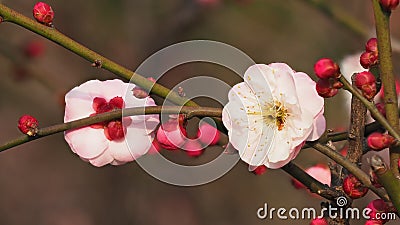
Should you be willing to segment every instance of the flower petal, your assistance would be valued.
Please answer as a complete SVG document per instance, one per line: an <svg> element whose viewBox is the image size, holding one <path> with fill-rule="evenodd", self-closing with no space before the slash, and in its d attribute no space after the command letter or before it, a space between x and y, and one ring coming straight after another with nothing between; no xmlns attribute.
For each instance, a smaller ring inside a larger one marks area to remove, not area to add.
<svg viewBox="0 0 400 225"><path fill-rule="evenodd" d="M70 146L76 154L83 158L90 159L94 158L98 156L105 151L108 146L108 141L105 136L103 129L95 129L88 127L84 127L86 128L82 128L75 130L69 131L65 133L65 139Z"/></svg>
<svg viewBox="0 0 400 225"><path fill-rule="evenodd" d="M298 72L294 74L294 80L296 87L297 95L302 109L306 109L310 112L311 112L313 117L314 117L319 113L320 113L324 106L324 99L318 95L318 94L315 87L316 87L316 83L306 74L301 72Z"/></svg>
<svg viewBox="0 0 400 225"><path fill-rule="evenodd" d="M326 123L325 118L322 111L319 115L318 114L316 118L314 121L313 125L313 129L310 135L308 136L307 141L314 141L321 137L321 136L325 131L326 127Z"/></svg>
<svg viewBox="0 0 400 225"><path fill-rule="evenodd" d="M89 161L92 165L97 167L101 167L112 162L114 159L107 149L106 151L102 153L102 154L95 158L91 159L89 159Z"/></svg>

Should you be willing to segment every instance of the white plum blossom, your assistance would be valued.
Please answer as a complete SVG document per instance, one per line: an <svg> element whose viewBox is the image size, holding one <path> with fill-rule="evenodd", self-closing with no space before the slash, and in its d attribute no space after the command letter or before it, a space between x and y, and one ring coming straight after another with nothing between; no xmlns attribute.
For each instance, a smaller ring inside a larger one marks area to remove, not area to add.
<svg viewBox="0 0 400 225"><path fill-rule="evenodd" d="M88 161L93 165L99 167L107 164L120 165L134 160L144 154L150 149L154 136L153 131L159 123L158 115L147 115L145 116L132 116L121 119L111 121L107 121L89 126L65 132L65 139L73 152L80 156L84 161ZM131 91L135 86L134 84L126 83L116 79L107 81L91 80L74 88L65 95L65 112L64 121L67 122L118 109L133 107L154 106L154 100L149 97L141 99L134 97ZM126 140L133 144L128 146Z"/></svg>
<svg viewBox="0 0 400 225"><path fill-rule="evenodd" d="M229 140L233 147L238 150L241 159L251 166L257 166L264 165L269 168L280 168L295 158L306 141L312 141L317 139L325 132L324 99L318 95L315 88L316 84L307 74L293 71L289 66L283 63L274 63L269 65L259 64L251 66L245 73L243 82L235 85L229 92L229 102L224 106L222 120L228 130Z"/></svg>

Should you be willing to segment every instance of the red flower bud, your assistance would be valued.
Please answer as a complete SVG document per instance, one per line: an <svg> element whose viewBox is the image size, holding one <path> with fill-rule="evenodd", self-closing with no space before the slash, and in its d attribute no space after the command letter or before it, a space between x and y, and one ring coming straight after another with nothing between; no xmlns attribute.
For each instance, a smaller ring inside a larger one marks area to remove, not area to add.
<svg viewBox="0 0 400 225"><path fill-rule="evenodd" d="M388 10L394 10L399 4L399 0L380 0L380 2L381 6Z"/></svg>
<svg viewBox="0 0 400 225"><path fill-rule="evenodd" d="M365 71L356 74L354 80L355 78L355 83L356 87L362 91L364 96L365 97L370 100L375 96L377 92L376 87L376 83L375 76L371 73L367 71Z"/></svg>
<svg viewBox="0 0 400 225"><path fill-rule="evenodd" d="M353 199L357 199L362 197L365 196L369 189L362 184L354 175L350 174L343 180L343 186L342 184L343 190L347 195Z"/></svg>
<svg viewBox="0 0 400 225"><path fill-rule="evenodd" d="M36 3L33 9L33 15L34 17L37 21L46 25L51 25L54 18L54 12L51 7L47 4L42 2L37 2L39 3Z"/></svg>
<svg viewBox="0 0 400 225"><path fill-rule="evenodd" d="M334 88L331 82L327 79L320 79L316 84L316 88L317 92L321 97L328 98L335 96L338 92L338 89Z"/></svg>
<svg viewBox="0 0 400 225"><path fill-rule="evenodd" d="M387 204L384 200L380 199L377 199L372 201L365 207L371 210L371 212L367 215L370 217L369 220L379 221L383 223L382 224L386 223L389 220L382 220L380 216L383 214L388 212L388 208L389 208Z"/></svg>
<svg viewBox="0 0 400 225"><path fill-rule="evenodd" d="M315 63L314 68L315 73L319 78L324 79L333 78L337 78L339 75L340 77L340 71L339 67L332 59L326 58L322 58Z"/></svg>
<svg viewBox="0 0 400 225"><path fill-rule="evenodd" d="M19 118L18 125L19 130L23 133L28 135L29 136L34 136L37 134L38 130L38 123L37 119L32 116L28 115L23 115L23 116Z"/></svg>
<svg viewBox="0 0 400 225"><path fill-rule="evenodd" d="M264 174L267 170L267 167L264 165L259 165L261 166L257 166L252 172L253 173L256 175L260 175Z"/></svg>
<svg viewBox="0 0 400 225"><path fill-rule="evenodd" d="M375 38L370 38L367 42L365 48L367 52L373 52L378 53L377 39Z"/></svg>
<svg viewBox="0 0 400 225"><path fill-rule="evenodd" d="M376 65L378 62L378 53L376 52L363 52L360 57L360 64L361 64L363 68L367 69L374 65Z"/></svg>
<svg viewBox="0 0 400 225"><path fill-rule="evenodd" d="M326 219L324 218L317 218L313 219L310 223L310 225L328 225L328 223Z"/></svg>
<svg viewBox="0 0 400 225"><path fill-rule="evenodd" d="M367 139L367 143L370 148L375 151L380 151L391 146L395 140L395 138L388 134L384 134L377 132L373 132L375 133L370 134Z"/></svg>

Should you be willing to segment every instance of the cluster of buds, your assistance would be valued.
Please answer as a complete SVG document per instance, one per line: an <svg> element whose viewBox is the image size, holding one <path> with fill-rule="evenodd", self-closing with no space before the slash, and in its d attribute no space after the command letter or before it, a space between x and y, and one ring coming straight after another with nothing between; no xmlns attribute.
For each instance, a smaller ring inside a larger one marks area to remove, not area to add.
<svg viewBox="0 0 400 225"><path fill-rule="evenodd" d="M384 134L379 132L375 132L371 134L370 134L367 139L367 143L369 148L375 151L380 151L391 146L394 143L395 139L395 138L388 134Z"/></svg>
<svg viewBox="0 0 400 225"><path fill-rule="evenodd" d="M354 175L350 174L343 180L343 186L342 184L343 190L349 197L353 199L357 199L362 197L366 195L369 189L362 184Z"/></svg>
<svg viewBox="0 0 400 225"><path fill-rule="evenodd" d="M180 115L175 118L171 118L166 122L161 125L158 129L156 135L156 139L153 143L152 152L159 152L161 148L168 150L173 150L184 149L188 156L194 157L198 157L204 152L204 148L208 146L216 145L220 138L220 134L218 130L214 127L206 123L200 124L197 134L196 139L191 139L187 137L186 125L187 123L186 118L182 115Z"/></svg>
<svg viewBox="0 0 400 225"><path fill-rule="evenodd" d="M386 219L382 219L381 215L382 215L389 212L389 207L387 203L383 200L381 199L377 199L372 201L365 207L369 209L369 215L368 213L369 218L367 222L364 224L382 225L389 221Z"/></svg>
<svg viewBox="0 0 400 225"><path fill-rule="evenodd" d="M389 11L394 10L399 4L399 0L380 0L380 3L382 7Z"/></svg>
<svg viewBox="0 0 400 225"><path fill-rule="evenodd" d="M356 73L354 77L355 85L355 86L362 91L363 96L369 100L372 100L377 93L376 81L375 77L371 72L367 71L362 71L364 72Z"/></svg>
<svg viewBox="0 0 400 225"><path fill-rule="evenodd" d="M366 69L368 69L373 66L378 64L378 49L377 40L376 38L372 38L368 40L365 46L365 51L361 54L360 59L360 64Z"/></svg>
<svg viewBox="0 0 400 225"><path fill-rule="evenodd" d="M52 26L53 21L54 17L54 12L50 5L47 4L43 2L39 2L35 4L33 8L33 15L34 17L38 22L43 24L47 26Z"/></svg>
<svg viewBox="0 0 400 225"><path fill-rule="evenodd" d="M316 85L316 88L317 92L321 97L328 98L335 96L338 92L339 89L343 87L343 84L339 81L340 75L341 77L340 69L337 63L335 63L332 59L326 58L322 58L315 63L314 67L314 71L317 76L319 79Z"/></svg>

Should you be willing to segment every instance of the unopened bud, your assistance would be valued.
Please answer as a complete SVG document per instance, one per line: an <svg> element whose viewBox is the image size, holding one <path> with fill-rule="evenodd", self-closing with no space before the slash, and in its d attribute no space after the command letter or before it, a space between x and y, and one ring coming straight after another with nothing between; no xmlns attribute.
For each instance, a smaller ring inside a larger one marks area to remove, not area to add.
<svg viewBox="0 0 400 225"><path fill-rule="evenodd" d="M377 132L373 132L375 133L370 134L367 139L367 143L370 148L375 151L380 151L391 146L395 140L395 138L388 134L384 134Z"/></svg>
<svg viewBox="0 0 400 225"><path fill-rule="evenodd" d="M35 4L33 10L33 15L36 20L41 23L47 25L51 25L54 18L54 12L50 5L47 4L43 2L39 2Z"/></svg>
<svg viewBox="0 0 400 225"><path fill-rule="evenodd" d="M23 115L23 116L19 118L18 125L19 130L23 133L28 135L29 136L35 136L38 132L38 123L37 119L30 115Z"/></svg>
<svg viewBox="0 0 400 225"><path fill-rule="evenodd" d="M350 174L343 180L343 186L342 184L343 190L347 195L353 199L357 199L362 197L365 196L369 189L362 184L354 175Z"/></svg>
<svg viewBox="0 0 400 225"><path fill-rule="evenodd" d="M316 90L317 92L321 97L328 98L335 96L338 92L338 89L334 88L331 82L327 79L320 79L316 84Z"/></svg>
<svg viewBox="0 0 400 225"><path fill-rule="evenodd" d="M390 10L394 10L399 4L399 0L380 0L380 3L382 6L383 7L387 10L390 11Z"/></svg>
<svg viewBox="0 0 400 225"><path fill-rule="evenodd" d="M315 63L314 67L314 71L317 76L322 79L335 78L339 77L340 75L340 71L339 67L332 59L326 58L322 58Z"/></svg>
<svg viewBox="0 0 400 225"><path fill-rule="evenodd" d="M377 52L373 52L365 51L367 52L363 52L360 57L360 64L361 64L363 68L367 69L374 65L376 65L378 62L378 54Z"/></svg>

